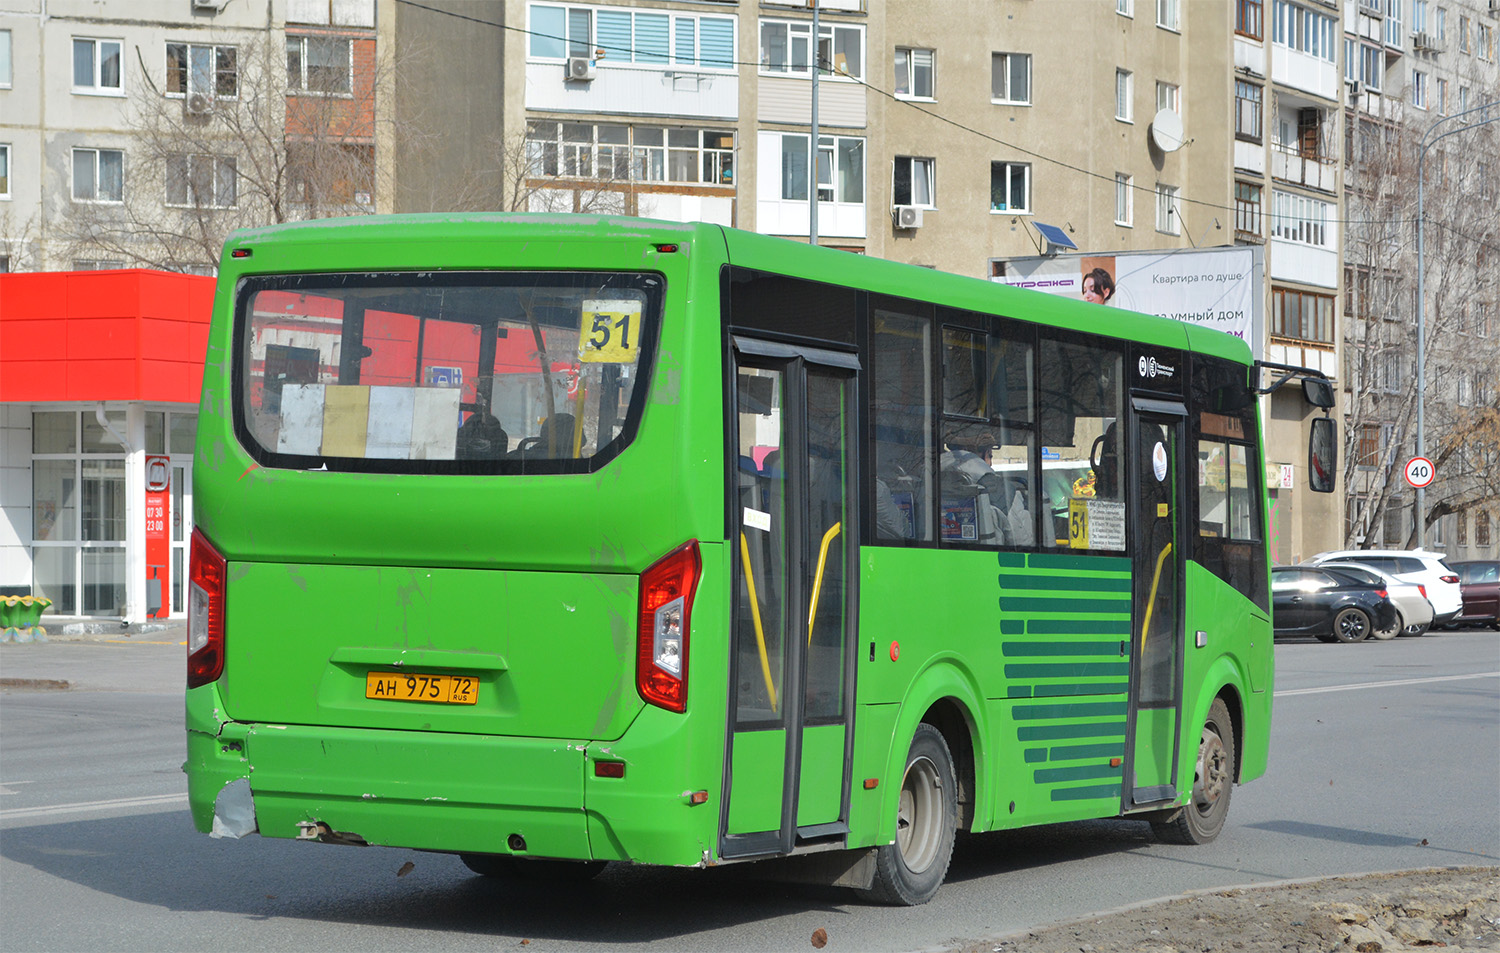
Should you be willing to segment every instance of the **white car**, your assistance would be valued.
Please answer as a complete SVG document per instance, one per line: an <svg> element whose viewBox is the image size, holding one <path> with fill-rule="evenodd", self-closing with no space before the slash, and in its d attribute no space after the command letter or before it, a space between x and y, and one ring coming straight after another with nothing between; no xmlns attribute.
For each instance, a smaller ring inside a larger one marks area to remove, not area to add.
<svg viewBox="0 0 1500 953"><path fill-rule="evenodd" d="M1405 581L1423 585L1434 612L1433 626L1441 626L1456 618L1462 608L1462 596L1459 576L1443 562L1442 554L1421 550L1347 550L1321 553L1308 561L1316 565L1337 561L1356 562Z"/></svg>
<svg viewBox="0 0 1500 953"><path fill-rule="evenodd" d="M1321 568L1340 569L1386 589L1390 600L1396 606L1397 614L1395 623L1391 628L1371 633L1377 639L1390 639L1402 634L1420 636L1430 628L1434 618L1434 610L1426 595L1425 585L1405 581L1361 562L1336 560L1317 564Z"/></svg>

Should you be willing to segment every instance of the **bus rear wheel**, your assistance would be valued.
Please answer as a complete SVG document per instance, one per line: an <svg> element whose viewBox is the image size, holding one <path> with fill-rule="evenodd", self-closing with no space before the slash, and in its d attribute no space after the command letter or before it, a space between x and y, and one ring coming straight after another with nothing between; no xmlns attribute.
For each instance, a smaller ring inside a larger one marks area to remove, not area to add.
<svg viewBox="0 0 1500 953"><path fill-rule="evenodd" d="M1188 845L1205 844L1215 839L1222 829L1228 813L1234 780L1235 744L1232 720L1223 699L1215 699L1201 732L1192 791L1188 804L1163 821L1152 823L1153 833L1164 842Z"/></svg>
<svg viewBox="0 0 1500 953"><path fill-rule="evenodd" d="M526 859L504 854L486 854L467 853L459 855L463 864L476 874L489 878L524 880L528 879L557 883L579 883L593 879L606 868L607 861L572 861L549 859Z"/></svg>
<svg viewBox="0 0 1500 953"><path fill-rule="evenodd" d="M940 731L925 722L917 727L905 764L897 810L895 842L877 849L875 877L871 886L859 892L865 900L890 905L920 905L931 899L941 886L950 863L957 825L956 775L950 751Z"/></svg>

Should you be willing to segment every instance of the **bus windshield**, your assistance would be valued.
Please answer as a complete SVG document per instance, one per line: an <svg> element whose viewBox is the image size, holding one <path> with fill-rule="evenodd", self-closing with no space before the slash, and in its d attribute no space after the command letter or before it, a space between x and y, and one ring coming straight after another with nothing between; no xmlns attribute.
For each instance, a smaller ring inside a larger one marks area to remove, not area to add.
<svg viewBox="0 0 1500 953"><path fill-rule="evenodd" d="M238 367L239 418L246 445L265 465L393 472L563 472L591 470L613 458L632 437L646 390L637 384L646 372L657 329L663 281L655 275L619 273L438 273L379 275L307 275L247 280L241 289Z"/></svg>

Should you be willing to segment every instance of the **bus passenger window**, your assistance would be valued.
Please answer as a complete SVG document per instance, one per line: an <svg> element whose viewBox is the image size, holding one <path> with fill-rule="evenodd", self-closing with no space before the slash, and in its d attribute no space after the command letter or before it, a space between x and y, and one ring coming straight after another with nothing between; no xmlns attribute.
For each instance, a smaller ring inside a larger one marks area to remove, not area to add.
<svg viewBox="0 0 1500 953"><path fill-rule="evenodd" d="M875 540L933 540L931 398L932 335L931 306L885 298L875 305L871 341L871 413L874 435L873 499Z"/></svg>
<svg viewBox="0 0 1500 953"><path fill-rule="evenodd" d="M1043 546L1098 551L1125 551L1124 474L1128 472L1129 456L1123 435L1124 417L1123 359L1120 352L1110 348L1044 338L1037 366L1040 385L1039 407L1044 517Z"/></svg>

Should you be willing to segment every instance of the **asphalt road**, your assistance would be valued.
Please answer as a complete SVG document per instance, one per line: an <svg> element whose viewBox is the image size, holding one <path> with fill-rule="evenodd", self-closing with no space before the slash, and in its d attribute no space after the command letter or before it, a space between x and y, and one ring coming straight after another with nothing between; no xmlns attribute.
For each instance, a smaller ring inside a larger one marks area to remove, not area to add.
<svg viewBox="0 0 1500 953"><path fill-rule="evenodd" d="M5 950L604 950L628 945L645 950L809 950L815 929L827 931L827 950L917 950L943 948L1185 890L1324 875L1457 864L1500 865L1500 632L1471 630L1349 646L1307 642L1279 643L1271 774L1235 791L1228 827L1212 846L1158 845L1140 821L1097 822L974 836L961 841L944 890L924 908L896 909L860 905L842 891L759 881L746 866L707 871L614 867L583 888L498 883L471 876L454 857L393 849L338 847L269 839L213 840L193 832L185 811L181 704L182 650L179 646L93 642L0 646L0 678L67 679L70 690L0 690L0 932Z"/></svg>

